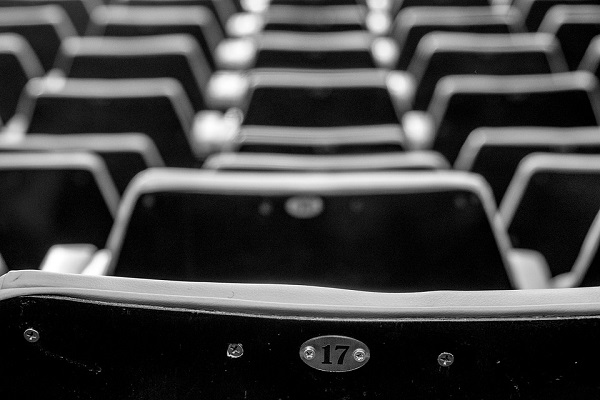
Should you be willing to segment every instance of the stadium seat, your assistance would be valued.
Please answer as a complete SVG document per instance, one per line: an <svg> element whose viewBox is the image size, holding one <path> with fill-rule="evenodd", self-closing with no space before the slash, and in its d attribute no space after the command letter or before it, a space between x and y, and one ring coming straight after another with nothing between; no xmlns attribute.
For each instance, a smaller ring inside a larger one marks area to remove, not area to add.
<svg viewBox="0 0 600 400"><path fill-rule="evenodd" d="M598 97L598 82L592 74L580 71L571 73L511 76L450 76L441 79L437 86L428 110L431 116L433 128L430 132L421 134L427 139L417 138L425 143L422 147L429 147L441 153L453 164L462 146L470 133L478 127L536 126L563 127L597 126L599 106ZM415 137L410 126L405 125L405 133L409 141L417 141L410 138Z"/></svg>
<svg viewBox="0 0 600 400"><path fill-rule="evenodd" d="M570 128L510 127L509 127L507 128L478 128L471 133L460 152L454 165L456 169L469 171L477 173L485 177L491 187L498 204L500 203L520 161L529 154L538 152L549 153L563 153L600 154L600 127Z"/></svg>
<svg viewBox="0 0 600 400"><path fill-rule="evenodd" d="M520 15L513 10L505 11L498 10L488 7L471 7L467 8L457 7L417 7L404 10L399 13L392 26L390 36L398 43L399 57L396 69L406 70L422 37L431 32L438 31L484 33L517 33L523 31Z"/></svg>
<svg viewBox="0 0 600 400"><path fill-rule="evenodd" d="M171 34L189 34L197 40L212 70L215 66L214 52L218 44L223 38L214 15L208 9L201 7L174 6L170 7L135 7L116 5L97 8L92 14L90 24L87 31L87 36L147 36Z"/></svg>
<svg viewBox="0 0 600 400"><path fill-rule="evenodd" d="M570 69L573 70L577 69L591 41L595 36L600 35L600 6L577 6L564 5L553 7L547 14L539 27L539 31L554 34L560 43Z"/></svg>
<svg viewBox="0 0 600 400"><path fill-rule="evenodd" d="M89 152L97 154L103 159L120 194L124 192L128 184L137 173L145 169L155 167L163 167L164 163L154 144L146 135L134 133L123 133L118 135L96 134L72 134L58 135L30 134L17 139L0 136L0 153L13 152Z"/></svg>
<svg viewBox="0 0 600 400"><path fill-rule="evenodd" d="M486 292L442 292L386 294L313 287L173 282L44 273L39 271L14 271L0 278L0 339L6 344L1 372L10 382L3 394L9 398L69 398L101 396L111 398L168 398L175 391L194 398L276 398L315 397L327 391L331 396L409 398L426 393L439 397L487 398L491 393L503 399L522 394L534 398L566 398L574 394L581 400L595 400L600 394L594 371L600 352L597 338L600 333L597 321L600 309L598 288ZM33 386L24 369L40 378ZM338 368L354 371L330 373L327 368Z"/></svg>
<svg viewBox="0 0 600 400"><path fill-rule="evenodd" d="M585 237L596 215L600 209L600 155L544 154L531 154L522 160L500 206L500 215L506 226L512 242L515 247L537 250L545 256L553 276L570 271Z"/></svg>
<svg viewBox="0 0 600 400"><path fill-rule="evenodd" d="M35 269L39 267L46 253L53 244L88 243L98 247L103 247L113 223L119 200L119 196L102 159L95 155L82 153L55 153L51 154L29 153L12 154L2 153L0 157L0 213L0 251L7 265L12 269Z"/></svg>
<svg viewBox="0 0 600 400"><path fill-rule="evenodd" d="M16 115L7 129L29 133L62 134L105 133L118 134L126 132L138 132L147 134L155 143L167 166L194 166L196 162L192 146L191 132L194 116L193 110L180 84L175 80L168 78L117 80L67 79L54 76L31 80L27 86Z"/></svg>
<svg viewBox="0 0 600 400"><path fill-rule="evenodd" d="M61 43L66 38L78 34L68 16L61 7L54 5L46 5L48 6L30 7L12 7L0 8L0 33L14 33L22 36L29 42L46 71L52 68L57 53ZM18 3L28 3L30 0L25 0Z"/></svg>
<svg viewBox="0 0 600 400"><path fill-rule="evenodd" d="M10 33L0 34L0 89L2 92L0 99L0 120L8 121L13 116L16 109L19 97L23 88L29 79L43 75L44 71L36 55L26 40L20 35Z"/></svg>
<svg viewBox="0 0 600 400"><path fill-rule="evenodd" d="M407 71L415 77L416 90L413 107L418 110L426 110L438 81L444 76L473 74L484 75L513 75L542 74L567 72L568 68L558 42L552 35L542 34L483 34L440 32L434 32L426 35L421 39Z"/></svg>
<svg viewBox="0 0 600 400"><path fill-rule="evenodd" d="M63 42L55 67L59 69L69 78L120 79L131 78L157 78L170 77L180 82L196 111L206 109L205 92L211 73L205 57L195 40L187 35L166 35L146 37L85 37L69 38Z"/></svg>
<svg viewBox="0 0 600 400"><path fill-rule="evenodd" d="M325 156L321 155L296 155L269 153L235 153L221 153L210 156L203 165L203 169L222 171L273 172L348 172L387 170L426 170L449 169L447 161L440 155L434 152L395 152L374 154L342 155Z"/></svg>
<svg viewBox="0 0 600 400"><path fill-rule="evenodd" d="M563 4L570 5L584 5L588 4L590 5L597 4L597 0L513 0L511 5L523 15L525 26L529 32L533 32L537 31L545 16L549 10L555 6Z"/></svg>

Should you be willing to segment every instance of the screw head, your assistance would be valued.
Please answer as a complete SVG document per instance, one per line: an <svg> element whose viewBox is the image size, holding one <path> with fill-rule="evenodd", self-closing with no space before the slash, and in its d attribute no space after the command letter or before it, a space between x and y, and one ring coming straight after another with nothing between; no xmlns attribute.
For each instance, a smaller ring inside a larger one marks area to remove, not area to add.
<svg viewBox="0 0 600 400"><path fill-rule="evenodd" d="M311 360L315 358L316 352L313 346L307 346L303 349L302 353L304 357L307 360Z"/></svg>
<svg viewBox="0 0 600 400"><path fill-rule="evenodd" d="M454 361L454 357L452 353L444 352L439 355L437 360L439 365L444 367L448 367L452 365Z"/></svg>
<svg viewBox="0 0 600 400"><path fill-rule="evenodd" d="M29 343L34 343L38 341L40 336L38 331L32 328L29 328L24 331L23 335L26 341L31 342Z"/></svg>
<svg viewBox="0 0 600 400"><path fill-rule="evenodd" d="M364 362L366 358L366 354L365 350L361 348L357 348L353 353L353 357L355 360L356 361L360 363Z"/></svg>
<svg viewBox="0 0 600 400"><path fill-rule="evenodd" d="M237 358L241 357L244 353L243 347L241 343L232 343L228 345L227 352L227 356L231 358Z"/></svg>

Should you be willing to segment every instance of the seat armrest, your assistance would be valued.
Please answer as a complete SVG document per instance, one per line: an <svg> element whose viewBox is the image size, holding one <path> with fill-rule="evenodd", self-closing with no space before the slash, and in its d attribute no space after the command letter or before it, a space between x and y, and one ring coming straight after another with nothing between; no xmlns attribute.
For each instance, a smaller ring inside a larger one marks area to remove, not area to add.
<svg viewBox="0 0 600 400"><path fill-rule="evenodd" d="M387 80L386 85L387 87L399 117L401 117L412 108L416 88L414 78L411 74L401 71L390 71L387 76Z"/></svg>
<svg viewBox="0 0 600 400"><path fill-rule="evenodd" d="M244 12L235 14L230 17L226 24L226 32L228 37L246 37L258 34L262 31L265 23L264 17L257 13Z"/></svg>
<svg viewBox="0 0 600 400"><path fill-rule="evenodd" d="M388 37L379 37L374 39L371 45L371 53L377 67L387 69L393 70L398 61L399 55L399 51L397 43L392 39Z"/></svg>
<svg viewBox="0 0 600 400"><path fill-rule="evenodd" d="M241 120L239 116L239 112L233 109L224 114L217 111L202 111L196 114L192 130L193 151L198 158L203 160L208 156L215 153L232 150L238 133Z"/></svg>
<svg viewBox="0 0 600 400"><path fill-rule="evenodd" d="M571 272L567 272L569 273L564 273L556 276L552 279L550 283L550 287L555 288L568 288L577 287L580 283L580 278L578 275Z"/></svg>
<svg viewBox="0 0 600 400"><path fill-rule="evenodd" d="M233 39L225 39L220 42L215 51L215 60L218 70L247 70L252 68L256 62L257 52L257 47L254 41L249 38L235 38Z"/></svg>
<svg viewBox="0 0 600 400"><path fill-rule="evenodd" d="M367 30L371 33L378 36L386 36L390 33L392 21L388 10L382 9L373 9L368 12L365 22Z"/></svg>
<svg viewBox="0 0 600 400"><path fill-rule="evenodd" d="M103 249L96 252L91 260L81 274L84 275L90 275L103 276L108 275L108 270L110 266L112 259L112 254L110 250L106 249Z"/></svg>
<svg viewBox="0 0 600 400"><path fill-rule="evenodd" d="M86 268L92 259L97 249L94 245L88 244L69 244L67 245L53 245L48 251L40 267L40 270L48 272L53 272L79 274Z"/></svg>
<svg viewBox="0 0 600 400"><path fill-rule="evenodd" d="M551 276L549 268L543 255L535 250L523 249L510 249L508 255L508 259L515 288L520 289L541 289L550 287Z"/></svg>
<svg viewBox="0 0 600 400"><path fill-rule="evenodd" d="M434 140L435 126L433 119L430 114L420 111L409 111L404 114L402 118L402 124L405 135L407 148L411 150L424 150L431 149Z"/></svg>
<svg viewBox="0 0 600 400"><path fill-rule="evenodd" d="M213 74L208 84L207 91L207 103L210 109L219 110L223 111L233 107L240 107L246 98L249 87L249 80L247 76L241 72L225 71L221 71Z"/></svg>

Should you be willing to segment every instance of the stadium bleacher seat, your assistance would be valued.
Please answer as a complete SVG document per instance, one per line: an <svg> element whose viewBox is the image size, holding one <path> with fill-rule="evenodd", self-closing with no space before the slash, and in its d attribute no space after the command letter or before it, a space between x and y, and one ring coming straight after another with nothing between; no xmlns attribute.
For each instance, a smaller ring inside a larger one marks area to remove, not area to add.
<svg viewBox="0 0 600 400"><path fill-rule="evenodd" d="M524 157L532 153L549 153L600 154L600 128L596 127L572 128L524 127L509 127L507 128L478 128L470 134L461 151L454 165L456 169L474 172L484 176L490 185L499 205L513 177L519 163Z"/></svg>
<svg viewBox="0 0 600 400"><path fill-rule="evenodd" d="M600 6L581 5L577 6L565 5L556 6L549 10L539 28L539 31L554 34L560 43L569 67L573 70L577 69L591 41L595 36L600 35Z"/></svg>
<svg viewBox="0 0 600 400"><path fill-rule="evenodd" d="M118 5L112 5L104 7L98 7L93 12L87 32L87 36L147 36L171 34L187 34L192 36L197 40L203 51L211 68L215 68L214 52L218 44L223 38L223 34L219 32L215 16L207 8L188 6L156 7L134 7Z"/></svg>
<svg viewBox="0 0 600 400"><path fill-rule="evenodd" d="M30 7L14 7L0 8L0 33L13 33L23 36L30 44L46 71L51 69L62 40L68 37L75 36L77 33L73 25L68 16L61 7L54 5L46 5L48 6ZM19 2L28 4L28 0Z"/></svg>
<svg viewBox="0 0 600 400"><path fill-rule="evenodd" d="M531 154L524 158L519 165L500 206L499 213L507 228L514 247L535 249L544 255L553 276L570 271L585 237L600 207L600 159L599 155L563 154Z"/></svg>
<svg viewBox="0 0 600 400"><path fill-rule="evenodd" d="M122 133L118 135L108 134L65 134L61 135L45 134L29 134L17 139L10 137L0 137L0 153L11 152L89 152L97 154L103 159L114 183L120 194L124 192L128 184L137 173L145 169L155 167L164 167L164 163L155 145L146 135L135 133Z"/></svg>
<svg viewBox="0 0 600 400"><path fill-rule="evenodd" d="M8 121L13 116L16 109L19 97L23 88L29 79L43 75L44 71L36 55L26 40L20 35L10 33L0 34L0 86L2 93L0 100L0 120Z"/></svg>
<svg viewBox="0 0 600 400"><path fill-rule="evenodd" d="M119 199L119 195L101 158L93 154L77 153L55 153L51 154L31 153L9 154L4 152L0 156L0 196L3 200L0 204L0 252L10 269L35 269L39 267L46 253L53 244L64 243L88 243L98 247L103 247L116 215Z"/></svg>
<svg viewBox="0 0 600 400"><path fill-rule="evenodd" d="M67 79L55 76L31 80L26 87L16 115L8 129L29 133L62 134L105 133L119 134L126 132L138 132L146 134L153 140L166 164L170 166L192 166L196 164L191 141L191 132L194 116L193 110L181 85L171 78L102 80L82 79Z"/></svg>
<svg viewBox="0 0 600 400"><path fill-rule="evenodd" d="M69 38L63 42L55 66L70 78L116 79L135 78L159 78L168 77L178 80L181 84L196 111L206 109L205 90L211 75L210 68L202 51L194 39L187 35L166 35L147 37L85 37Z"/></svg>

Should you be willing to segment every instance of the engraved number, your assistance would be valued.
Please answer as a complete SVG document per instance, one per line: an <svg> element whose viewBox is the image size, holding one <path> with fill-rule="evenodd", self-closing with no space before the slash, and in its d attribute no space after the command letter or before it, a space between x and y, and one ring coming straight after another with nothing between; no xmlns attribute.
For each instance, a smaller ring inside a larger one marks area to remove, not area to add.
<svg viewBox="0 0 600 400"><path fill-rule="evenodd" d="M344 363L344 359L346 354L350 347L351 346L343 345L336 345L334 350L342 350L342 351L337 361L337 365L342 365ZM331 359L331 345L327 345L322 347L324 351L324 359L322 364L332 364Z"/></svg>

